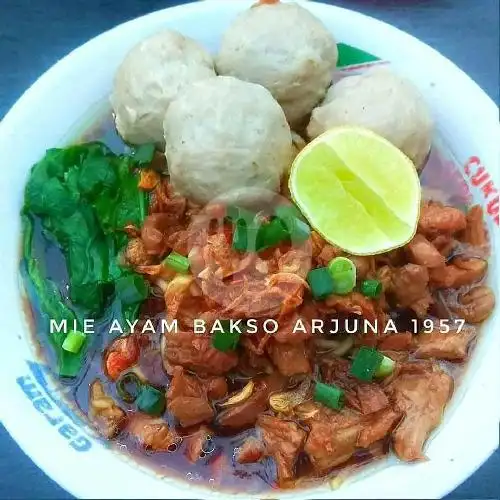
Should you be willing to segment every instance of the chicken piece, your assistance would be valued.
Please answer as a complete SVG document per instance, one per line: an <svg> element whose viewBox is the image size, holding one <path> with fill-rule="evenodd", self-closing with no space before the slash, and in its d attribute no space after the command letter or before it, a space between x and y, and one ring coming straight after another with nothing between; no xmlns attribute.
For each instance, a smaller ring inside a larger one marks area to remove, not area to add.
<svg viewBox="0 0 500 500"><path fill-rule="evenodd" d="M172 251L184 256L187 256L192 247L196 244L196 236L191 231L180 229L182 230L173 231L167 238L167 243L168 247L172 249Z"/></svg>
<svg viewBox="0 0 500 500"><path fill-rule="evenodd" d="M375 302L358 292L352 292L344 296L338 295L332 295L328 296L320 307L321 311L327 313L335 312L349 315L351 314L361 316L367 321L372 322L377 319L377 312L375 309Z"/></svg>
<svg viewBox="0 0 500 500"><path fill-rule="evenodd" d="M486 229L484 223L483 210L480 205L475 205L469 209L466 218L466 227L462 237L462 241L476 247L481 247L486 246L488 242Z"/></svg>
<svg viewBox="0 0 500 500"><path fill-rule="evenodd" d="M443 257L448 258L453 251L457 243L455 239L451 236L444 234L442 234L437 236L431 240L432 245L438 250Z"/></svg>
<svg viewBox="0 0 500 500"><path fill-rule="evenodd" d="M126 248L125 253L125 259L128 264L134 267L139 266L148 266L152 261L151 256L147 253L146 248L142 239L140 238L134 238L129 241Z"/></svg>
<svg viewBox="0 0 500 500"><path fill-rule="evenodd" d="M207 427L203 425L195 432L183 439L186 444L184 454L191 463L195 463L200 459L205 457L205 455L211 453L214 449L212 440L213 432Z"/></svg>
<svg viewBox="0 0 500 500"><path fill-rule="evenodd" d="M356 391L361 411L364 415L374 413L388 406L389 402L387 396L377 384L371 384L368 383L364 384L360 384L356 387Z"/></svg>
<svg viewBox="0 0 500 500"><path fill-rule="evenodd" d="M414 238L410 241L406 247L409 259L412 263L429 268L441 267L445 265L445 258L423 234L416 234Z"/></svg>
<svg viewBox="0 0 500 500"><path fill-rule="evenodd" d="M179 227L177 221L168 214L164 213L154 213L146 217L141 232L141 238L144 244L145 249L149 255L153 255L161 257L166 253L169 247L167 240L168 236Z"/></svg>
<svg viewBox="0 0 500 500"><path fill-rule="evenodd" d="M403 248L398 248L387 252L373 256L377 266L388 265L392 267L398 267L404 265L407 261L407 259Z"/></svg>
<svg viewBox="0 0 500 500"><path fill-rule="evenodd" d="M389 402L387 396L379 385L375 383L364 383L350 375L351 362L346 359L335 356L330 356L320 361L320 368L322 376L325 382L336 385L344 390L345 401L347 406L364 414L372 413L380 410L388 406Z"/></svg>
<svg viewBox="0 0 500 500"><path fill-rule="evenodd" d="M255 335L251 337L243 336L240 343L244 348L244 353L240 356L237 371L245 375L252 377L263 374L270 374L274 372L274 367L269 358L263 349L259 354L254 348L253 340ZM272 337L265 335L266 341L267 341Z"/></svg>
<svg viewBox="0 0 500 500"><path fill-rule="evenodd" d="M118 406L111 397L106 394L104 387L101 381L97 379L90 384L89 395L89 419L94 426L99 432L103 436L108 439L115 437L125 426L127 419L125 411Z"/></svg>
<svg viewBox="0 0 500 500"><path fill-rule="evenodd" d="M363 280L375 273L375 260L374 256L358 256L347 254L349 255L345 255L355 264L356 268L356 275L358 280Z"/></svg>
<svg viewBox="0 0 500 500"><path fill-rule="evenodd" d="M217 424L222 427L233 429L241 429L253 426L260 414L266 411L268 407L270 394L281 391L285 386L286 380L277 372L263 378L256 380L253 392L249 398L243 402L228 408L219 413L216 419Z"/></svg>
<svg viewBox="0 0 500 500"><path fill-rule="evenodd" d="M265 449L265 454L272 457L276 461L278 483L281 487L295 476L295 464L306 439L306 433L297 423L285 420L269 415L260 415L257 421L257 426L261 431Z"/></svg>
<svg viewBox="0 0 500 500"><path fill-rule="evenodd" d="M238 357L237 353L233 351L223 352L212 347L212 340L210 336L206 335L197 335L192 332L165 333L166 345L163 353L164 361L172 365L180 365L201 375L221 375L229 371L237 365L238 361Z"/></svg>
<svg viewBox="0 0 500 500"><path fill-rule="evenodd" d="M267 351L273 363L278 369L281 374L285 376L289 376L308 373L311 373L312 369L307 345L304 341L291 343L279 343L272 339L267 345Z"/></svg>
<svg viewBox="0 0 500 500"><path fill-rule="evenodd" d="M424 458L423 451L424 444L432 430L436 428L441 420L444 409L452 395L453 387L453 378L434 365L412 363L404 366L400 373L388 386L386 390L396 409L404 414L403 419L393 434L394 444L394 450L398 457L405 461L412 461Z"/></svg>
<svg viewBox="0 0 500 500"><path fill-rule="evenodd" d="M388 265L383 265L377 269L376 274L376 278L381 282L384 292L391 292L393 288L392 279L394 271L392 267Z"/></svg>
<svg viewBox="0 0 500 500"><path fill-rule="evenodd" d="M401 351L405 351L410 350L413 343L413 335L409 332L401 332L403 333L388 334L380 338L376 347L380 350Z"/></svg>
<svg viewBox="0 0 500 500"><path fill-rule="evenodd" d="M428 288L429 278L429 274L426 267L414 264L408 264L395 270L392 275L392 289L396 297L399 307L411 307L419 317L425 316L429 307L434 302Z"/></svg>
<svg viewBox="0 0 500 500"><path fill-rule="evenodd" d="M310 237L311 243L311 248L312 258L317 259L323 248L326 243L324 239L318 232L313 230Z"/></svg>
<svg viewBox="0 0 500 500"><path fill-rule="evenodd" d="M232 295L235 296L233 301L228 303L228 301L220 302L226 306L222 312L223 316L238 318L250 318L254 319L263 318L270 318L279 316L282 312L284 305L290 297L282 290L275 286L268 287L264 281L261 280L257 282L249 283L246 287L244 284L241 292L234 288ZM295 303L300 306L302 299Z"/></svg>
<svg viewBox="0 0 500 500"><path fill-rule="evenodd" d="M221 376L205 378L201 380L202 384L206 387L207 391L207 397L211 400L218 400L224 398L227 394L228 390L228 386L225 377Z"/></svg>
<svg viewBox="0 0 500 500"><path fill-rule="evenodd" d="M277 343L288 343L293 344L300 343L312 337L311 320L314 316L311 315L313 307L306 305L300 313L295 312L287 317L280 320L278 329L273 337Z"/></svg>
<svg viewBox="0 0 500 500"><path fill-rule="evenodd" d="M226 317L238 318L243 317L247 310L254 306L249 306L248 301L251 295L249 291L251 285L246 279L236 280L235 279L223 281L211 274L208 268L199 275L201 279L201 289L206 302L214 309L219 310L219 318L221 306L223 310L232 311L236 311L241 314L226 314ZM257 289L252 288L251 291L256 295L264 289L265 285L263 280Z"/></svg>
<svg viewBox="0 0 500 500"><path fill-rule="evenodd" d="M180 442L180 438L175 432L171 431L167 423L161 418L152 417L148 415L140 413L135 413L130 419L127 429L130 435L135 436L143 448L149 450L157 452L171 451L175 451Z"/></svg>
<svg viewBox="0 0 500 500"><path fill-rule="evenodd" d="M205 294L216 298L217 302L225 306L222 313L225 317L242 318L250 318L254 319L278 317L291 313L302 304L304 289L308 287L307 282L297 274L277 272L265 279L250 277L235 281L228 285L224 283L211 283L209 287L202 288Z"/></svg>
<svg viewBox="0 0 500 500"><path fill-rule="evenodd" d="M316 260L320 266L327 266L331 260L343 254L342 250L340 248L330 244L325 244L319 254L316 258Z"/></svg>
<svg viewBox="0 0 500 500"><path fill-rule="evenodd" d="M139 359L141 344L145 343L145 338L132 334L130 335L120 337L114 340L106 350L104 357L105 370L108 377L113 380L117 380L120 374L135 364Z"/></svg>
<svg viewBox="0 0 500 500"><path fill-rule="evenodd" d="M433 202L427 202L422 206L418 226L418 232L432 239L440 234L445 234L452 235L465 229L466 225L466 216L459 210L449 206L443 206L442 204Z"/></svg>
<svg viewBox="0 0 500 500"><path fill-rule="evenodd" d="M294 274L304 279L305 279L311 267L311 260L310 253L303 249L291 249L279 257L277 264L279 272Z"/></svg>
<svg viewBox="0 0 500 500"><path fill-rule="evenodd" d="M250 351L260 356L265 354L265 349L267 344L271 338L271 334L266 333L263 329L262 322L257 322L257 332L253 334L244 334L241 338L241 345L248 351Z"/></svg>
<svg viewBox="0 0 500 500"><path fill-rule="evenodd" d="M311 236L311 246L312 256L318 263L318 264L326 266L333 258L340 256L344 253L340 248L330 244L316 231L312 231Z"/></svg>
<svg viewBox="0 0 500 500"><path fill-rule="evenodd" d="M427 333L421 333L415 337L415 357L425 359L432 358L453 361L462 361L466 358L469 344L473 341L477 334L475 328L471 327L464 327L460 332L456 331L451 331L447 333L442 333L438 330Z"/></svg>
<svg viewBox="0 0 500 500"><path fill-rule="evenodd" d="M180 366L174 367L173 376L167 394L167 408L179 422L182 427L187 427L204 422L210 421L214 416L214 411L208 401L207 394L207 389L200 380L193 376L186 374Z"/></svg>
<svg viewBox="0 0 500 500"><path fill-rule="evenodd" d="M266 281L267 287L278 290L282 293L282 303L280 309L279 315L283 316L293 312L302 304L304 291L308 286L307 282L301 277L296 274L290 273L280 272L271 275Z"/></svg>
<svg viewBox="0 0 500 500"><path fill-rule="evenodd" d="M453 311L469 323L479 323L487 319L492 312L495 306L495 297L491 288L487 286L478 286L459 296L458 301L458 306L452 308Z"/></svg>
<svg viewBox="0 0 500 500"><path fill-rule="evenodd" d="M324 475L332 468L349 460L358 448L366 448L377 441L383 439L392 429L400 417L399 413L389 407L365 416L346 410L339 412L321 408L307 423L311 429L305 444L304 450L308 455L311 463L319 474Z"/></svg>
<svg viewBox="0 0 500 500"><path fill-rule="evenodd" d="M209 236L203 249L203 256L206 267L210 269L217 278L222 279L226 278L236 273L244 271L249 268L255 259L255 254L251 253L244 255L233 249L225 234L219 232Z"/></svg>
<svg viewBox="0 0 500 500"><path fill-rule="evenodd" d="M485 276L487 268L487 261L477 258L457 257L453 259L452 263L444 267L430 270L430 283L437 288L458 288L465 285L469 285L480 280Z"/></svg>
<svg viewBox="0 0 500 500"><path fill-rule="evenodd" d="M237 450L236 457L236 461L241 464L255 463L260 461L265 455L265 448L264 444L261 440L254 437L249 437L251 438L246 439L242 446Z"/></svg>
<svg viewBox="0 0 500 500"><path fill-rule="evenodd" d="M401 417L401 413L389 406L374 413L371 413L362 417L361 422L362 426L357 441L357 446L363 448L367 448L376 442L384 438L394 427L396 423L400 421Z"/></svg>
<svg viewBox="0 0 500 500"><path fill-rule="evenodd" d="M187 205L187 199L175 193L167 178L163 178L160 183L157 184L151 196L150 211L151 214L158 213L162 213L168 215L172 223L178 223L183 217L186 211Z"/></svg>

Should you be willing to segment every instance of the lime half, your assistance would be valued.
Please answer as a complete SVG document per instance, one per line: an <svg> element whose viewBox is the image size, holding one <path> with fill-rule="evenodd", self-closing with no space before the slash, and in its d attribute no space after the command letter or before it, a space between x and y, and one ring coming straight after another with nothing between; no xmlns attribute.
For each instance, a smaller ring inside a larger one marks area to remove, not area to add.
<svg viewBox="0 0 500 500"><path fill-rule="evenodd" d="M354 255L369 255L381 253L404 245L414 236L419 216L421 189L417 172L411 160L387 140L368 130L358 127L338 127L326 132L307 145L296 158L290 172L289 185L292 198L313 227L329 242Z"/></svg>

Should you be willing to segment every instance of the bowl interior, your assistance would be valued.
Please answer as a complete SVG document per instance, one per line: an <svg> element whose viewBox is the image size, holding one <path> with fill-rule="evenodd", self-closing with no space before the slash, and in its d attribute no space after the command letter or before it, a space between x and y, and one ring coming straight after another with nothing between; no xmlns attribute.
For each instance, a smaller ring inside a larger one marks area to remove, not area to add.
<svg viewBox="0 0 500 500"><path fill-rule="evenodd" d="M70 54L37 81L11 110L0 126L0 163L5 167L1 178L4 234L9 234L0 258L6 280L0 292L7 315L1 366L5 397L1 401L3 421L8 430L33 460L64 488L79 497L165 498L226 497L235 495L198 488L195 481L186 482L166 477L155 477L150 471L114 452L87 427L64 399L64 388L55 383L46 372L26 334L29 324L18 290L19 218L24 186L29 168L51 147L65 144L101 118L109 110L107 102L114 72L128 50L139 40L163 27L170 27L198 40L212 52L216 52L221 34L237 13L249 5L252 1L230 2L216 0L167 9L124 24L94 39ZM410 36L378 21L344 9L308 2L305 6L322 19L338 40L389 61L395 70L411 79L421 90L433 111L439 138L448 154L450 172L474 201L484 207L493 250L489 273L490 286L498 288L498 193L490 187L498 184L498 125L497 108L467 76L436 52ZM465 479L497 447L499 404L489 396L498 392L497 362L499 314L497 310L486 324L465 377L446 412L444 422L427 447L428 462L408 466L393 460L374 466L336 492L325 486L314 489L314 498L357 498L440 497ZM306 493L299 491L278 493L280 497L303 497ZM473 421L474 432L463 433ZM480 171L488 175L478 182Z"/></svg>

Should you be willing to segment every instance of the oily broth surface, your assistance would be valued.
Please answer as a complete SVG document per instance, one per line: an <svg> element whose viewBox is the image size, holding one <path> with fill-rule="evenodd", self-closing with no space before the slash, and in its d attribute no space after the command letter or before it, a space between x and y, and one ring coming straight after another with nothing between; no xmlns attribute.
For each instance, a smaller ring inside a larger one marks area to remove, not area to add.
<svg viewBox="0 0 500 500"><path fill-rule="evenodd" d="M111 444L115 449L150 467L161 476L182 478L211 488L247 492L251 494L265 492L275 485L276 469L273 461L268 459L259 464L238 465L234 458L234 450L244 442L245 438L253 433L252 429L232 435L213 437L215 450L194 464L188 461L185 455L185 440L175 452L152 453L143 451L134 438L123 433ZM466 207L471 200L451 157L441 145L434 145L421 176L424 195L460 207ZM100 378L109 394L117 400L116 388L102 373L102 352L113 338L107 333L115 312L111 309L109 316L96 321L96 331L87 355L85 368L77 379L61 381L65 388L64 392L72 406L76 405L85 416L88 411L88 386L94 379ZM67 275L64 261L58 248L43 235L40 222L35 220L33 240L34 244L33 254L42 264L49 278L59 284L61 293L67 296ZM126 152L127 146L121 141L114 128L112 118L109 113L72 142L103 141L116 153ZM38 300L33 294L31 287L27 284L29 308L33 315L32 332L35 345L40 345L43 359L51 368L55 366L55 359L39 308ZM455 365L445 362L443 366L459 381L465 369L465 365ZM358 453L346 466L355 467L371 460L365 453ZM298 464L299 472L306 473L310 470L306 456L300 455ZM150 353L145 355L158 362L159 341L152 345ZM230 389L235 390L243 386L245 380L233 380ZM168 376L163 373L163 383L168 386ZM380 444L388 450L388 441ZM168 416L169 424L174 425L172 417ZM129 412L132 406L123 405Z"/></svg>

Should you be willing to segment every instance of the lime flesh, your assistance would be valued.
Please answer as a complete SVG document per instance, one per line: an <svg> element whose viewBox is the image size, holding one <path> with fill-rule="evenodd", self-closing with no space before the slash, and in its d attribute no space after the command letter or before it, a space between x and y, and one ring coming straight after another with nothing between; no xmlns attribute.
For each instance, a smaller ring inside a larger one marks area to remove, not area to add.
<svg viewBox="0 0 500 500"><path fill-rule="evenodd" d="M297 157L292 166L289 182L292 197L312 226L330 242L355 255L367 255L381 253L405 244L414 236L418 220L421 190L417 172L411 160L389 142L370 131L356 127L340 127L326 132L310 143Z"/></svg>

